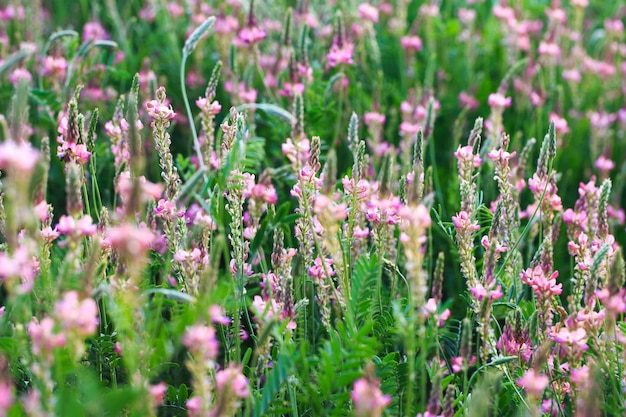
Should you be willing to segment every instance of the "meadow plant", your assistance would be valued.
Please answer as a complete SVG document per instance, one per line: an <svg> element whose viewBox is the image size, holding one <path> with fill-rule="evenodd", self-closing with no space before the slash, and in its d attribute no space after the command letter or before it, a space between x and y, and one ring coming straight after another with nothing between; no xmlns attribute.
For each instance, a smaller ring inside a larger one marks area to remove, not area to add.
<svg viewBox="0 0 626 417"><path fill-rule="evenodd" d="M0 130L0 416L318 416L606 416L625 415L626 308L624 202L626 134L624 10L618 2L444 1L147 1L13 1L0 5Z"/></svg>

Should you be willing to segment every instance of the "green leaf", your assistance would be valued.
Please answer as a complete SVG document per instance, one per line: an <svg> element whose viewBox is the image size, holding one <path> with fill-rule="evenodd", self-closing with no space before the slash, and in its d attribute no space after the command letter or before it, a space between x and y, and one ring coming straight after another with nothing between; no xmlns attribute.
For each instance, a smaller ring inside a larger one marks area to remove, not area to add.
<svg viewBox="0 0 626 417"><path fill-rule="evenodd" d="M276 105L269 103L248 103L237 106L237 111L242 111L248 109L256 109L264 111L270 115L275 116L286 121L290 123L295 123L295 116L286 110Z"/></svg>

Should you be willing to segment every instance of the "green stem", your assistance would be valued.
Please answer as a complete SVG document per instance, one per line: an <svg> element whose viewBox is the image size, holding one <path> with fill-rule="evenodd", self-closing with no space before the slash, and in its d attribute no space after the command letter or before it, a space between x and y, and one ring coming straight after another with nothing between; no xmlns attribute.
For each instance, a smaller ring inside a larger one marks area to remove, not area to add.
<svg viewBox="0 0 626 417"><path fill-rule="evenodd" d="M195 126L193 115L190 107L188 98L186 90L185 79L185 67L188 54L184 50L181 62L180 75L180 84L186 111L191 131L195 149L198 159L200 169L205 170L206 168L203 157Z"/></svg>

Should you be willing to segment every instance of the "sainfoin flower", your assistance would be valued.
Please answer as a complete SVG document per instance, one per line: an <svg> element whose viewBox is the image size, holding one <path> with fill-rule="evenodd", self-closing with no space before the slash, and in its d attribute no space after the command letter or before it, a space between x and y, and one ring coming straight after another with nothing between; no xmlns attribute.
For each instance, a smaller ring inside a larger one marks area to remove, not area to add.
<svg viewBox="0 0 626 417"><path fill-rule="evenodd" d="M534 369L530 369L525 372L523 376L516 381L528 394L536 397L540 397L547 386L549 382L549 378L545 375L539 374Z"/></svg>
<svg viewBox="0 0 626 417"><path fill-rule="evenodd" d="M94 334L98 325L98 308L94 300L90 298L86 298L80 302L79 295L76 291L70 291L65 294L63 299L56 304L55 310L55 314L64 329L79 336L84 337Z"/></svg>
<svg viewBox="0 0 626 417"><path fill-rule="evenodd" d="M242 399L249 396L249 392L248 381L241 371L240 367L231 364L229 367L217 372L215 378L217 391L223 394L229 392Z"/></svg>
<svg viewBox="0 0 626 417"><path fill-rule="evenodd" d="M191 353L207 361L215 359L219 352L219 344L217 340L215 329L211 326L199 325L196 325L188 327L183 337L183 344L189 349Z"/></svg>
<svg viewBox="0 0 626 417"><path fill-rule="evenodd" d="M39 152L35 149L27 142L23 142L17 143L12 140L5 140L0 146L0 168L16 174L30 174L34 169L39 159Z"/></svg>
<svg viewBox="0 0 626 417"><path fill-rule="evenodd" d="M391 401L391 397L383 394L379 387L379 381L365 378L361 378L355 381L351 395L354 406L354 415L361 417L376 417L381 416L384 409Z"/></svg>

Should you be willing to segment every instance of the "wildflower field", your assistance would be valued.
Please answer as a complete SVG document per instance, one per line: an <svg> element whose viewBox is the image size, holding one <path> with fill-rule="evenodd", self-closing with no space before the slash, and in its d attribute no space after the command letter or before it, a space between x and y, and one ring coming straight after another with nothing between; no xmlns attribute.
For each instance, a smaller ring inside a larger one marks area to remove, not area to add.
<svg viewBox="0 0 626 417"><path fill-rule="evenodd" d="M626 295L624 262L626 154L626 3L622 0L83 0L0 0L0 416L187 416L191 417L326 416L571 416L626 416Z"/></svg>

